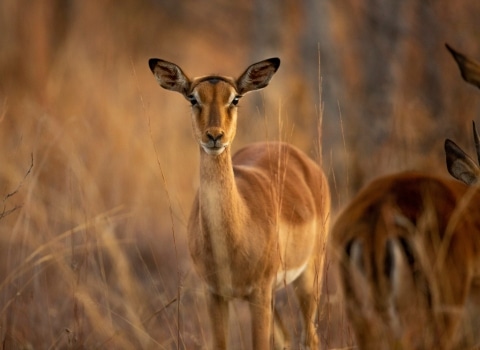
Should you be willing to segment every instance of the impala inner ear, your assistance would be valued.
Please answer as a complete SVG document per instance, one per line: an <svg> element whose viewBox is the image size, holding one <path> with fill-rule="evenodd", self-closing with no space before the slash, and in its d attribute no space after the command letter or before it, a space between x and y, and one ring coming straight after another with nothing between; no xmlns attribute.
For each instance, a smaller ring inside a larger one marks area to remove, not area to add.
<svg viewBox="0 0 480 350"><path fill-rule="evenodd" d="M173 63L155 58L149 59L149 66L156 79L160 86L168 90L176 91L181 93L186 96L190 88L190 80L184 73L180 67Z"/></svg>
<svg viewBox="0 0 480 350"><path fill-rule="evenodd" d="M452 141L446 138L444 145L445 152L446 158L447 169L450 174L455 178L463 182L468 185L472 185L476 183L479 177L480 169L478 165L457 145Z"/></svg>
<svg viewBox="0 0 480 350"><path fill-rule="evenodd" d="M266 87L280 65L280 59L276 58L272 58L250 65L245 71L237 80L237 86L239 94L244 94L248 92Z"/></svg>

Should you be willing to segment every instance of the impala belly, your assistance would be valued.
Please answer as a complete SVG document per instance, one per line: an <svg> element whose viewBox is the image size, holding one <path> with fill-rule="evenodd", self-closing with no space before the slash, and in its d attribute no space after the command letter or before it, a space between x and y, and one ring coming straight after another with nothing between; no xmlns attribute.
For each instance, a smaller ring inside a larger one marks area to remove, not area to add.
<svg viewBox="0 0 480 350"><path fill-rule="evenodd" d="M278 272L276 278L275 289L278 289L284 287L284 286L289 284L295 280L304 271L308 264L308 262L298 268L291 269L287 270L282 270Z"/></svg>
<svg viewBox="0 0 480 350"><path fill-rule="evenodd" d="M313 236L308 233L315 233L318 229L316 221L309 222L298 228L294 228L288 224L281 224L279 231L279 242L280 264L274 283L274 289L279 289L284 287L298 278L307 267L309 261L303 257L310 256L315 248L316 250L316 242L307 238ZM287 250L283 247L289 247L292 241L301 242L301 244L298 244L295 251ZM298 254L298 251L302 251L304 254Z"/></svg>

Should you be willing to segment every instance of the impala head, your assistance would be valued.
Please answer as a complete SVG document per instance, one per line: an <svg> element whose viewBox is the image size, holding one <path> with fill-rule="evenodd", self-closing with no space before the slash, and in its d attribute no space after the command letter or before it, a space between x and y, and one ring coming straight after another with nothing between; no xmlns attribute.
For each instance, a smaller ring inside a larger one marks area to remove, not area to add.
<svg viewBox="0 0 480 350"><path fill-rule="evenodd" d="M452 141L446 138L444 148L445 146L447 169L452 176L468 185L472 185L478 182L480 178L480 168L470 156L469 156L457 145ZM460 70L462 76L465 81L480 88L480 62L470 58L455 50L446 43L446 47L454 58ZM480 165L480 142L474 121L473 124L473 136L475 144L478 161Z"/></svg>
<svg viewBox="0 0 480 350"><path fill-rule="evenodd" d="M152 57L149 61L149 66L160 86L166 89L179 92L191 103L192 113L192 123L195 137L198 143L207 154L215 156L219 155L230 145L234 138L236 130L237 114L237 105L241 97L248 92L266 87L281 63L278 58L272 58L250 65L238 79L215 75L196 78L189 78L176 64Z"/></svg>

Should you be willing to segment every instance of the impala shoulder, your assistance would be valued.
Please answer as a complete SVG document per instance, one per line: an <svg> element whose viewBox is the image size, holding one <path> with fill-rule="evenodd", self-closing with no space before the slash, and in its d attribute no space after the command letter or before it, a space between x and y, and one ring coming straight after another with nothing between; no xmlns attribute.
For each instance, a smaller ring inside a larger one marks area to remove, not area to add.
<svg viewBox="0 0 480 350"><path fill-rule="evenodd" d="M271 178L267 172L254 166L246 165L234 165L233 170L237 187L240 193L242 193L244 197L252 195L252 196L257 197L263 196L257 199L262 200L270 201L270 200L272 181L271 183Z"/></svg>
<svg viewBox="0 0 480 350"><path fill-rule="evenodd" d="M347 206L343 208L335 221L332 237L334 243L342 244L347 241L351 236L355 236L357 231L356 227L368 227L368 223L372 223L372 217L376 215L383 205L398 205L399 199L403 198L406 203L412 196L415 192L411 186L418 186L422 179L421 175L414 173L403 173L399 175L387 175L374 179L362 188L355 197L351 200Z"/></svg>

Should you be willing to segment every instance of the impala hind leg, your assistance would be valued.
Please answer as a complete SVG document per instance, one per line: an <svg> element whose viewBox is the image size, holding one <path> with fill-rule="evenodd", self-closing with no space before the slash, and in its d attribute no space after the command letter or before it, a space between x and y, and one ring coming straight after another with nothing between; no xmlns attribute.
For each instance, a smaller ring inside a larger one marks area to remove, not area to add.
<svg viewBox="0 0 480 350"><path fill-rule="evenodd" d="M255 289L249 298L249 306L251 314L251 318L253 347L254 350L258 350L271 349L271 343L272 336L271 332L272 318L272 297L273 293L271 284L269 284Z"/></svg>
<svg viewBox="0 0 480 350"><path fill-rule="evenodd" d="M290 349L290 338L288 330L283 323L278 311L274 306L274 325L273 323L274 349L277 350L281 350Z"/></svg>
<svg viewBox="0 0 480 350"><path fill-rule="evenodd" d="M213 340L212 349L226 350L228 345L228 331L229 309L228 301L223 297L212 293L208 293L207 299L207 303L213 335Z"/></svg>
<svg viewBox="0 0 480 350"><path fill-rule="evenodd" d="M304 331L302 335L302 342L305 348L311 350L318 348L318 338L315 325L315 320L318 304L318 296L320 292L319 287L320 286L319 277L323 275L319 272L315 262L312 260L306 270L293 282L293 286L298 299L299 305L302 313L304 326Z"/></svg>

